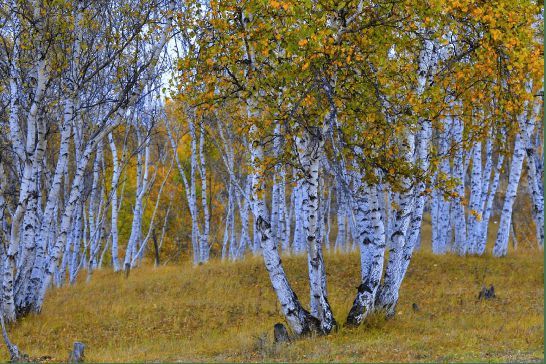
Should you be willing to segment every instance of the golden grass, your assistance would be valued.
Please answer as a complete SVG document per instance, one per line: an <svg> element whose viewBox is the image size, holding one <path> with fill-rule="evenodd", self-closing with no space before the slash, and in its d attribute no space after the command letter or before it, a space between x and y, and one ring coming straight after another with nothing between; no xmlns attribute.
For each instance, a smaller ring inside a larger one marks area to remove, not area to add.
<svg viewBox="0 0 546 364"><path fill-rule="evenodd" d="M142 267L131 272L129 279L108 270L96 272L88 284L83 279L74 286L50 290L42 314L29 316L10 328L11 340L32 357L50 356L57 361L65 361L74 340L86 343L86 360L94 362L161 361L367 361L538 361L543 359L544 305L543 256L538 251L512 252L508 258L479 257L435 256L424 250L415 255L401 290L398 313L394 319L386 321L375 315L363 326L354 329L342 328L331 336L303 339L289 345L275 346L272 342L272 326L283 319L261 259L254 258L234 263L215 262L194 268L189 266ZM359 280L359 254L331 254L326 255L331 303L337 319L343 322L351 305ZM304 257L287 257L283 260L293 286L304 304L308 303L307 265ZM494 284L498 298L488 301L476 301L482 284ZM7 351L2 346L0 358L8 359ZM411 309L414 302L421 308L417 313Z"/></svg>

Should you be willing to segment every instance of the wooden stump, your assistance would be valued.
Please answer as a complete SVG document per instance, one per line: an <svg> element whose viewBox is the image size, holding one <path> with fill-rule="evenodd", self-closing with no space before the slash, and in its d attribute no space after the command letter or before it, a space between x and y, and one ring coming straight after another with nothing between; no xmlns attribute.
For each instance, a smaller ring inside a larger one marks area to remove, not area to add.
<svg viewBox="0 0 546 364"><path fill-rule="evenodd" d="M75 342L73 347L73 351L70 354L68 362L71 363L78 363L83 362L84 358L84 350L85 346L83 343L79 342Z"/></svg>
<svg viewBox="0 0 546 364"><path fill-rule="evenodd" d="M129 264L125 264L124 268L125 278L127 279L129 276L131 268L131 265Z"/></svg>
<svg viewBox="0 0 546 364"><path fill-rule="evenodd" d="M494 286L492 285L488 288L484 286L480 292L479 293L478 298L479 300L483 299L488 300L493 298L497 296L495 296Z"/></svg>
<svg viewBox="0 0 546 364"><path fill-rule="evenodd" d="M279 343L290 342L290 338L288 332L286 328L283 324L279 323L278 323L274 325L274 339L275 343Z"/></svg>

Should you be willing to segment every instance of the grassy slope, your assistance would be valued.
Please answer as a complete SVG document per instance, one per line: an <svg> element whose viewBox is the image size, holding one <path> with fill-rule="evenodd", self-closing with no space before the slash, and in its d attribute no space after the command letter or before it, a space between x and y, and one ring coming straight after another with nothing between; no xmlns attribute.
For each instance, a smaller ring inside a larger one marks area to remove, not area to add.
<svg viewBox="0 0 546 364"><path fill-rule="evenodd" d="M208 361L448 361L529 361L543 358L543 306L544 302L543 258L541 253L519 251L504 259L446 256L434 256L426 252L417 252L402 288L398 316L386 322L378 316L372 317L366 325L356 329L343 329L329 336L302 340L288 346L276 347L272 342L272 326L282 318L262 262L257 258L235 263L216 262L194 268L185 266L143 267L132 272L129 279L107 270L96 273L90 283L81 282L74 286L51 290L41 315L26 318L10 329L12 340L33 357L49 355L56 360L65 360L73 342L79 340L86 343L87 361L151 361L155 360ZM338 320L343 321L351 305L358 284L359 270L358 254L330 254L326 256L331 303ZM291 282L304 303L308 304L307 265L303 257L284 258ZM494 283L498 298L485 302L477 302L476 297L482 283ZM421 311L413 312L411 303L417 303ZM2 345L0 358L8 358Z"/></svg>

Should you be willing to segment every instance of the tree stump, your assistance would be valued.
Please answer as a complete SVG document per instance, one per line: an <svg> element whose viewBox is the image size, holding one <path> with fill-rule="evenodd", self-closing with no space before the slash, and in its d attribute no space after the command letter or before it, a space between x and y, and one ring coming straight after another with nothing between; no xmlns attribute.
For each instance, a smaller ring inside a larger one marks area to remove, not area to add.
<svg viewBox="0 0 546 364"><path fill-rule="evenodd" d="M493 285L490 285L490 288L488 288L484 286L480 292L479 291L478 299L481 300L483 299L488 300L496 297L495 294Z"/></svg>
<svg viewBox="0 0 546 364"><path fill-rule="evenodd" d="M125 264L124 268L125 278L127 279L129 276L131 268L131 265L129 264Z"/></svg>
<svg viewBox="0 0 546 364"><path fill-rule="evenodd" d="M279 343L290 342L290 338L288 332L286 328L283 324L279 323L278 323L274 325L274 339L275 343Z"/></svg>
<svg viewBox="0 0 546 364"><path fill-rule="evenodd" d="M84 358L84 350L85 346L83 343L79 342L75 342L73 347L73 351L70 354L68 362L71 363L78 363L83 362Z"/></svg>

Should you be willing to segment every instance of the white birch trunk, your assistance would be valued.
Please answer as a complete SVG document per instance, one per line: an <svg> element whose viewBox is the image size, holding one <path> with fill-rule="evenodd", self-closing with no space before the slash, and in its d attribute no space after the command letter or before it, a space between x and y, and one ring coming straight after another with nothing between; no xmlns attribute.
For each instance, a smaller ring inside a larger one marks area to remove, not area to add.
<svg viewBox="0 0 546 364"><path fill-rule="evenodd" d="M415 191L415 204L410 223L407 241L403 249L403 255L401 275L398 280L398 288L399 288L405 275L414 250L418 244L420 237L424 210L426 199L425 193L426 185L425 181L420 180L417 184ZM421 129L418 134L418 138L416 150L420 171L424 176L427 172L430 164L429 156L430 148L430 143L432 135L432 126L430 120L423 120L421 124Z"/></svg>
<svg viewBox="0 0 546 364"><path fill-rule="evenodd" d="M207 198L207 185L206 164L204 152L205 137L204 134L204 127L202 127L200 132L199 149L199 169L201 180L201 198L203 213L203 233L201 234L200 245L200 251L201 257L200 261L203 263L208 262L209 258L210 250L209 242L210 220L210 215Z"/></svg>
<svg viewBox="0 0 546 364"><path fill-rule="evenodd" d="M236 256L239 258L243 258L246 249L250 247L249 221L249 212L251 207L249 203L249 199L244 196L240 196L241 194L238 190L238 195L237 200L239 204L239 210L241 225L241 229L239 243ZM253 177L252 175L249 175L245 184L245 193L247 196L251 196L252 181Z"/></svg>
<svg viewBox="0 0 546 364"><path fill-rule="evenodd" d="M380 209L379 199L383 199L382 192L375 186L366 186L361 186L361 190L355 195L355 204L354 208L359 232L358 240L360 248L361 272L361 283L357 288L357 294L347 318L347 324L357 326L373 311L378 291L383 270L385 246L385 234L384 221Z"/></svg>
<svg viewBox="0 0 546 364"><path fill-rule="evenodd" d="M138 124L136 130L139 150L137 154L137 163L136 186L135 204L133 210L133 215L131 231L125 254L124 264L124 268L127 274L131 268L132 263L137 251L137 247L142 235L143 198L148 186L149 147L149 141L146 135L143 141Z"/></svg>
<svg viewBox="0 0 546 364"><path fill-rule="evenodd" d="M92 153L99 141L108 134L113 126L102 129L86 145L77 163L75 174L71 185L69 198L65 203L66 205L62 217L58 235L55 242L51 248L50 254L47 258L44 265L40 280L37 280L37 288L33 309L38 312L41 310L46 292L50 284L51 279L59 259L63 253L66 245L68 234L70 230L74 210L81 200L83 185L83 180L85 169Z"/></svg>
<svg viewBox="0 0 546 364"><path fill-rule="evenodd" d="M303 209L304 219L303 226L307 244L310 285L310 300L311 314L319 319L321 323L321 331L328 334L336 325L334 317L328 301L328 297L326 287L326 278L324 272L324 262L322 254L322 242L318 239L319 221L319 198L320 160L324 143L321 129L317 127L310 130L304 131L304 135L296 140L298 148L299 159L304 173L304 184L303 186L306 190L306 197L303 201Z"/></svg>
<svg viewBox="0 0 546 364"><path fill-rule="evenodd" d="M283 252L289 250L289 235L290 237L289 229L289 225L286 202L286 174L285 167L281 166L279 171L280 177L278 188L278 205L279 223L277 235Z"/></svg>
<svg viewBox="0 0 546 364"><path fill-rule="evenodd" d="M112 243L111 247L112 263L113 270L116 272L120 270L118 248L119 244L118 239L119 239L118 226L118 194L117 189L121 173L116 145L112 133L108 133L108 139L112 157L112 168L111 191L111 235Z"/></svg>
<svg viewBox="0 0 546 364"><path fill-rule="evenodd" d="M238 258L238 251L239 247L236 242L235 229L235 200L238 198L235 190L237 186L236 185L236 179L234 171L235 164L234 159L233 143L231 131L227 129L228 138L226 138L221 121L217 118L217 128L220 135L224 152L222 159L226 167L228 174L228 180L226 181L228 196L226 211L226 221L222 246L222 260L226 259L229 255L230 260L234 260Z"/></svg>
<svg viewBox="0 0 546 364"><path fill-rule="evenodd" d="M102 206L104 202L102 190L102 184L100 180L101 164L103 160L103 145L102 141L97 144L95 159L93 165L93 180L88 210L89 212L89 234L89 255L87 267L89 272L96 268L98 262L98 258L97 256L100 245L99 246L102 233Z"/></svg>
<svg viewBox="0 0 546 364"><path fill-rule="evenodd" d="M332 190L331 184L328 184L327 193L326 204L325 202L323 221L324 226L322 235L323 239L323 244L326 248L329 252L331 248L330 243L331 220L330 216L331 212Z"/></svg>
<svg viewBox="0 0 546 364"><path fill-rule="evenodd" d="M272 182L271 203L271 222L272 238L276 244L279 244L279 226L280 218L279 207L280 169L281 165L277 162L274 168L274 172L272 177L273 183ZM278 158L280 153L281 144L280 125L276 125L274 132L274 136L273 149L274 158Z"/></svg>
<svg viewBox="0 0 546 364"><path fill-rule="evenodd" d="M173 164L174 159L172 159L168 170L158 190L154 207L150 220L148 228L146 235L142 240L142 242L137 252L132 256L131 266L135 266L137 259L141 259L144 251L147 245L147 243L152 236L154 232L155 220L161 198L163 194L163 190L170 176L172 170Z"/></svg>
<svg viewBox="0 0 546 364"><path fill-rule="evenodd" d="M451 202L445 198L441 190L435 189L432 197L433 201L432 216L432 250L434 254L445 254L451 237L449 228L450 222L450 208ZM442 120L443 130L440 131L439 140L439 155L441 159L439 169L439 175L448 176L450 172L448 153L451 142L451 119L446 118Z"/></svg>
<svg viewBox="0 0 546 364"><path fill-rule="evenodd" d="M516 137L510 170L508 183L501 215L496 241L493 250L493 256L503 256L507 255L510 228L512 216L512 209L516 196L520 178L521 177L522 167L525 152L521 133L517 133Z"/></svg>
<svg viewBox="0 0 546 364"><path fill-rule="evenodd" d="M467 254L477 254L478 242L480 235L480 223L477 219L481 213L481 209L482 189L484 177L482 174L482 146L481 142L477 142L474 146L472 156L471 186L470 197L470 212L467 223L468 233L468 244L467 242L468 249Z"/></svg>
<svg viewBox="0 0 546 364"><path fill-rule="evenodd" d="M541 103L536 102L531 113L525 111L519 116L518 120L520 132L516 136L510 171L509 178L497 234L497 238L493 250L493 255L498 257L507 255L510 230L512 219L512 212L522 171L523 160L526 152L525 147L526 142L534 129L536 119L539 114ZM538 185L536 187L538 192Z"/></svg>
<svg viewBox="0 0 546 364"><path fill-rule="evenodd" d="M303 186L303 181L298 178L294 193L294 222L295 220L294 229L293 245L292 249L295 254L300 254L304 252L306 248L305 247L304 227L303 226L304 223L303 218L303 202L305 199L305 192Z"/></svg>
<svg viewBox="0 0 546 364"><path fill-rule="evenodd" d="M389 257L383 282L376 296L376 306L385 310L388 316L394 315L396 305L398 300L398 292L400 277L402 277L403 263L403 249L408 237L408 231L415 203L414 192L410 178L404 176L401 183L402 191L396 194L398 208L395 215L393 230L390 236ZM412 164L415 148L415 137L411 132L407 131L403 146L404 156L405 161Z"/></svg>
<svg viewBox="0 0 546 364"><path fill-rule="evenodd" d="M463 122L458 118L454 118L453 123L453 139L456 149L453 162L453 176L457 181L455 192L457 195L452 202L452 219L455 240L454 241L453 250L460 255L466 255L468 248L465 215L465 211L463 203L465 196L463 148L462 144L463 132Z"/></svg>
<svg viewBox="0 0 546 364"><path fill-rule="evenodd" d="M201 248L201 234L198 221L197 194L196 196L196 169L198 168L197 163L197 144L195 126L192 120L188 121L191 140L190 145L191 154L190 157L190 182L189 191L190 197L188 201L192 219L192 244L194 248L194 264L197 264L201 262L202 255Z"/></svg>
<svg viewBox="0 0 546 364"><path fill-rule="evenodd" d="M347 217L345 192L343 188L338 181L337 190L337 234L335 244L334 246L336 251L340 251L345 249L347 232L346 225Z"/></svg>
<svg viewBox="0 0 546 364"><path fill-rule="evenodd" d="M27 224L24 228L23 236L28 239L33 238L35 225L30 225L34 218L27 214L27 210L34 216L37 201L35 201L38 170L41 166L46 145L45 134L45 127L42 120L38 117L40 105L44 96L49 76L47 69L46 61L43 59L38 61L36 74L37 82L29 112L26 119L27 127L27 136L24 144L18 122L18 101L12 99L19 96L16 83L18 75L17 65L12 64L11 90L17 93L11 96L12 100L10 106L16 108L10 111L10 133L11 143L17 154L22 153L24 165L23 174L21 182L18 202L11 223L10 240L7 249L2 281L2 306L5 320L8 322L16 320L16 312L14 284L17 268L17 256L20 250L21 236L21 226L25 221L25 215ZM26 250L33 247L26 244ZM33 253L26 251L25 254L33 255ZM17 4L13 3L14 9Z"/></svg>
<svg viewBox="0 0 546 364"><path fill-rule="evenodd" d="M273 287L289 325L296 335L302 335L319 330L320 322L302 307L297 297L291 287L289 283L283 268L277 246L271 238L271 227L264 197L265 193L265 186L262 163L263 155L262 145L255 135L257 131L255 126L251 127L251 135L253 139L250 144L251 150L252 190L253 211L255 214L256 225L254 229L260 232L263 259Z"/></svg>
<svg viewBox="0 0 546 364"><path fill-rule="evenodd" d="M481 255L485 252L487 241L489 224L492 208L494 197L498 188L501 171L504 159L504 155L500 154L498 156L497 164L495 168L493 180L486 199L484 206L484 210L481 223L480 224L480 238L477 250L477 254Z"/></svg>
<svg viewBox="0 0 546 364"><path fill-rule="evenodd" d="M21 309L25 311L29 310L34 298L34 293L40 281L43 272L42 268L45 260L46 248L53 221L56 216L62 181L67 169L71 130L71 123L74 116L74 106L71 99L67 99L65 103L64 118L61 127L61 137L59 150L59 154L50 190L48 196L36 242L35 241L36 250L29 281L24 289L23 302L19 302Z"/></svg>
<svg viewBox="0 0 546 364"><path fill-rule="evenodd" d="M539 115L539 109L535 108L533 118L533 120L528 123L525 137L526 165L528 185L528 188L531 199L533 216L535 222L537 243L539 247L543 247L544 243L544 206L543 183L543 175L541 167L541 160L538 155L537 150L537 145L532 141L534 128L534 117ZM540 138L542 138L541 134L537 133Z"/></svg>
<svg viewBox="0 0 546 364"><path fill-rule="evenodd" d="M191 233L191 237L193 257L193 264L196 265L199 263L200 253L199 245L200 235L198 223L198 215L195 188L195 136L191 134L191 153L190 176L190 180L189 182L177 152L177 144L175 141L174 135L168 123L166 123L168 137L169 137L177 165L179 173L182 178L183 183L192 223Z"/></svg>

